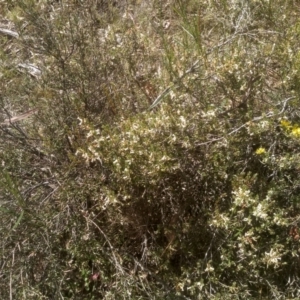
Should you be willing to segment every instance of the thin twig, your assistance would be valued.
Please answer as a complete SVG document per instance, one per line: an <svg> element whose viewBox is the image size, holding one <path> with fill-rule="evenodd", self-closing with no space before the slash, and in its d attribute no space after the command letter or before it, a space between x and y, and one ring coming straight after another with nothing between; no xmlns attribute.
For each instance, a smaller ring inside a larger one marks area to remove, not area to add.
<svg viewBox="0 0 300 300"><path fill-rule="evenodd" d="M94 221L89 218L88 219L85 215L86 220L90 222L98 229L105 239L109 246L112 253L115 264L118 270L124 275L124 271L122 267L118 261L115 254L114 249L108 238L104 232L101 229Z"/></svg>
<svg viewBox="0 0 300 300"><path fill-rule="evenodd" d="M189 69L185 71L183 75L182 75L173 83L169 86L156 98L152 104L148 109L149 110L150 110L157 106L162 100L162 99L170 93L172 89L177 87L178 83L185 77L196 70L199 64L199 60L196 60Z"/></svg>
<svg viewBox="0 0 300 300"><path fill-rule="evenodd" d="M265 118L269 118L276 117L282 114L286 109L287 104L289 100L295 99L295 96L292 96L282 101L283 105L283 106L280 112L276 114L270 113L269 114L253 118L253 119L248 121L240 126L238 128L234 129L227 134L227 136L231 135L239 131L246 126L251 122L256 122L261 120ZM205 142L197 144L196 146L200 146L205 145L222 140L226 140L225 136L218 138Z"/></svg>
<svg viewBox="0 0 300 300"><path fill-rule="evenodd" d="M12 274L10 271L9 289L9 292L10 298L8 299L13 300L12 289Z"/></svg>
<svg viewBox="0 0 300 300"><path fill-rule="evenodd" d="M0 33L2 33L6 35L11 36L15 38L18 38L19 36L20 35L16 32L8 29L0 28Z"/></svg>
<svg viewBox="0 0 300 300"><path fill-rule="evenodd" d="M11 124L16 122L19 121L23 120L38 112L38 109L33 109L31 110L30 110L22 114L20 114L14 117L10 117L4 120L4 122L0 123L0 125L11 125Z"/></svg>

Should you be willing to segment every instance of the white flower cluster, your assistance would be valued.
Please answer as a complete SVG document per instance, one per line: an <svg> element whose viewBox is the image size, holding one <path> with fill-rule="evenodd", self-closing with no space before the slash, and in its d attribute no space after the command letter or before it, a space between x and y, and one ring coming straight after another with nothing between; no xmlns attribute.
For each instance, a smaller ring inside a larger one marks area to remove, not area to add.
<svg viewBox="0 0 300 300"><path fill-rule="evenodd" d="M240 187L238 189L233 192L234 198L234 205L237 206L247 206L251 203L255 202L255 200L251 198L250 194L250 190L246 190Z"/></svg>
<svg viewBox="0 0 300 300"><path fill-rule="evenodd" d="M265 252L264 262L268 265L266 266L274 266L275 268L278 267L279 263L279 262L281 259L281 255L278 250L279 249L270 249L270 251L269 252Z"/></svg>

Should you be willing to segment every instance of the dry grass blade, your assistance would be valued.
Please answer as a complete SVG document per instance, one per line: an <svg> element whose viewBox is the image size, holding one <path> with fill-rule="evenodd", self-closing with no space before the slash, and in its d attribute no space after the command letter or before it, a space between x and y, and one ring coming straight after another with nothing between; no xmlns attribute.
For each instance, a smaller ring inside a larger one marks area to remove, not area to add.
<svg viewBox="0 0 300 300"><path fill-rule="evenodd" d="M9 118L4 120L5 121L0 124L2 125L8 125L12 123L16 123L15 122L23 120L38 112L38 109L33 109L31 110L30 110L22 114L20 114L14 117Z"/></svg>
<svg viewBox="0 0 300 300"><path fill-rule="evenodd" d="M26 72L28 73L35 78L36 78L40 77L42 73L41 70L32 64L27 64L25 63L21 64L22 63L18 64L18 67L21 72Z"/></svg>
<svg viewBox="0 0 300 300"><path fill-rule="evenodd" d="M16 38L20 37L18 36L20 35L16 32L8 29L0 28L0 33L2 33L9 36Z"/></svg>

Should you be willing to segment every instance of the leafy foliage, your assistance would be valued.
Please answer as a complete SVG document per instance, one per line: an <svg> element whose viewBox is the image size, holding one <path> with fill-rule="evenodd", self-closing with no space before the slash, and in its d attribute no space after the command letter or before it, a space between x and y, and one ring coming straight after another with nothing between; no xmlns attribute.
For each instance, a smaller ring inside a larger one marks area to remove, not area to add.
<svg viewBox="0 0 300 300"><path fill-rule="evenodd" d="M4 298L32 299L299 299L299 293L299 152L300 132L299 107L299 6L296 1L196 1L192 0L146 1L16 1L0 1L0 6L4 19L0 26L1 51L0 86L1 133L0 222L1 255L0 290Z"/></svg>

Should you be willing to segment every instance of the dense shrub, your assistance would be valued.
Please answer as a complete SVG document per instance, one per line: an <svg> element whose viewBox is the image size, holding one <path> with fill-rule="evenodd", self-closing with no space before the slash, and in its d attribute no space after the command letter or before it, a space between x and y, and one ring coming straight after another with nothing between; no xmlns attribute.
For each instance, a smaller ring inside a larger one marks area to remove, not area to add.
<svg viewBox="0 0 300 300"><path fill-rule="evenodd" d="M299 299L299 156L298 151L300 139L299 100L299 6L296 1L172 1L88 1L0 1L0 8L5 19L0 27L1 51L0 84L1 128L0 227L1 252L0 291L5 299Z"/></svg>

